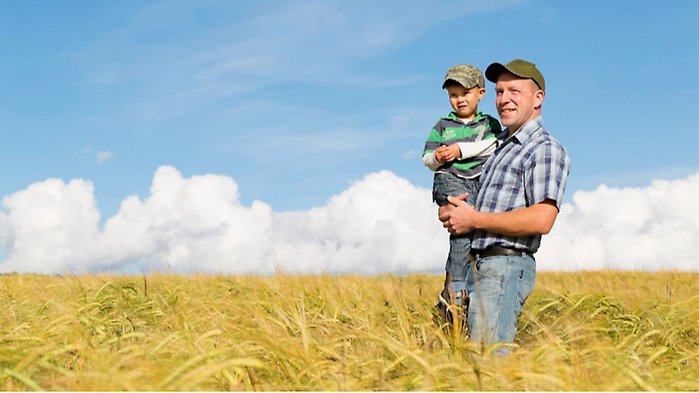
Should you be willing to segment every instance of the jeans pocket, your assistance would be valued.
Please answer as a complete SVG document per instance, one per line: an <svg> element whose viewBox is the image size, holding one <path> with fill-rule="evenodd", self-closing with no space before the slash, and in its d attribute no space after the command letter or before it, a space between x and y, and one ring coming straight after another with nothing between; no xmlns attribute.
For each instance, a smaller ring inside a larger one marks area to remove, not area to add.
<svg viewBox="0 0 699 393"><path fill-rule="evenodd" d="M503 265L502 257L494 256L496 257L487 257L479 259L476 264L476 270L478 275L485 279L493 280L498 279L503 280L505 275L506 266Z"/></svg>

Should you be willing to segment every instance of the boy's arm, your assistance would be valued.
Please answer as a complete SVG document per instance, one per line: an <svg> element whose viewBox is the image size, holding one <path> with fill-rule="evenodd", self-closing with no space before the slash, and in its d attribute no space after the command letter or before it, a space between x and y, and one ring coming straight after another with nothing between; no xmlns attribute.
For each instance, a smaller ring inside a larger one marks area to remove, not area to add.
<svg viewBox="0 0 699 393"><path fill-rule="evenodd" d="M424 165L428 168L433 171L436 171L442 164L438 162L435 156L435 152L428 152L424 154L423 153L422 160Z"/></svg>
<svg viewBox="0 0 699 393"><path fill-rule="evenodd" d="M436 152L441 145L442 139L441 132L437 129L439 121L431 130L425 143L422 159L424 165L432 171L436 171L443 163L438 162L436 156Z"/></svg>
<svg viewBox="0 0 699 393"><path fill-rule="evenodd" d="M456 144L441 146L432 152L428 151L423 155L423 162L427 166L434 171L445 163L454 161L461 158L461 152L459 146ZM432 157L428 156L431 152Z"/></svg>
<svg viewBox="0 0 699 393"><path fill-rule="evenodd" d="M493 138L491 139L474 142L461 142L454 144L457 146L451 145L452 148L457 147L461 151L453 153L457 159L465 159L480 156L487 156L492 154L496 149L498 145L498 140ZM423 154L422 160L425 166L427 166L430 170L435 171L444 163L437 160L436 151L428 151ZM451 162L451 159L446 160Z"/></svg>
<svg viewBox="0 0 699 393"><path fill-rule="evenodd" d="M461 151L461 159L465 159L480 156L486 156L490 155L497 149L498 145L497 139L494 138L490 139L473 142L462 142L456 143Z"/></svg>

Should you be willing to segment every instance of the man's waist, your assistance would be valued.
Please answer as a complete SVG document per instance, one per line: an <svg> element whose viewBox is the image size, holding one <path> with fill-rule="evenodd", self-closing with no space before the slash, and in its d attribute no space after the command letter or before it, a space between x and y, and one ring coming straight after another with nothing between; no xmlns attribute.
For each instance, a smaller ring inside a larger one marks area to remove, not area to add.
<svg viewBox="0 0 699 393"><path fill-rule="evenodd" d="M471 247L474 252L482 252L495 246L524 251L531 255L537 252L541 243L541 235L523 236L516 237L500 235L480 230L477 230L472 233L471 242ZM475 210L484 211L479 209L478 203Z"/></svg>
<svg viewBox="0 0 699 393"><path fill-rule="evenodd" d="M518 249L518 248L502 246L498 245L494 245L481 250L477 249L471 249L470 254L476 259L494 256L531 256L533 253L525 249Z"/></svg>

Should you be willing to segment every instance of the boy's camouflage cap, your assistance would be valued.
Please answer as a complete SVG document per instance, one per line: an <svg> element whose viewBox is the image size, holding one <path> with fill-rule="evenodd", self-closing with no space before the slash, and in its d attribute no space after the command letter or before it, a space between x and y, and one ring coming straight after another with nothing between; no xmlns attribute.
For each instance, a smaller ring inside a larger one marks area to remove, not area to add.
<svg viewBox="0 0 699 393"><path fill-rule="evenodd" d="M485 80L482 72L475 66L464 64L460 64L450 67L447 71L442 87L444 89L447 83L447 81L452 80L460 84L465 88L469 89L477 86L480 87L485 87Z"/></svg>
<svg viewBox="0 0 699 393"><path fill-rule="evenodd" d="M529 79L533 80L541 90L545 91L545 80L541 72L537 69L535 64L521 59L515 59L505 65L496 62L489 65L486 70L485 75L489 81L496 83L499 76L504 72L509 72L520 78Z"/></svg>

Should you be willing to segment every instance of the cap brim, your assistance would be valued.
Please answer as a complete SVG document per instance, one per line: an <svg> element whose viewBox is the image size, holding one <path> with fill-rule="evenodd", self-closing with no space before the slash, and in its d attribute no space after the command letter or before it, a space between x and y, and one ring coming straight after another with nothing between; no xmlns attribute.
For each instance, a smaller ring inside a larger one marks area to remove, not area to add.
<svg viewBox="0 0 699 393"><path fill-rule="evenodd" d="M497 62L489 65L486 70L485 75L488 80L496 84L499 76L504 72L508 72L512 73L512 71L502 64Z"/></svg>
<svg viewBox="0 0 699 393"><path fill-rule="evenodd" d="M478 86L478 83L471 81L470 82L472 83L466 83L462 80L460 80L452 78L448 78L443 82L442 87L442 89L445 89L448 82L453 81L451 82L455 82L460 85L467 89L470 89L474 87Z"/></svg>

